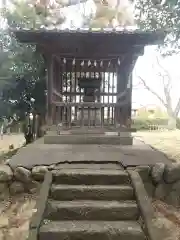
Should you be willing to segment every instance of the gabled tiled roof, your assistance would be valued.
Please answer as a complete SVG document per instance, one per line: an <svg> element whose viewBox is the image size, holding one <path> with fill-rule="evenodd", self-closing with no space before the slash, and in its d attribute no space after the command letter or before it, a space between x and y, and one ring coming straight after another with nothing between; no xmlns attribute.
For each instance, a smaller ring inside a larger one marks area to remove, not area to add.
<svg viewBox="0 0 180 240"><path fill-rule="evenodd" d="M114 28L116 29L109 28L99 29L101 28L96 28L89 29L91 28L68 29L60 30L58 28L46 29L48 28L32 29L11 29L19 40L22 42L33 43L38 39L39 40L58 39L62 37L68 38L75 37L85 39L86 37L91 38L102 37L106 37L106 36L123 40L123 41L127 41L127 39L131 43L135 45L148 45L159 44L163 42L167 33L168 32L159 30L157 31L143 31L139 29L134 29L131 27L127 27L123 28Z"/></svg>

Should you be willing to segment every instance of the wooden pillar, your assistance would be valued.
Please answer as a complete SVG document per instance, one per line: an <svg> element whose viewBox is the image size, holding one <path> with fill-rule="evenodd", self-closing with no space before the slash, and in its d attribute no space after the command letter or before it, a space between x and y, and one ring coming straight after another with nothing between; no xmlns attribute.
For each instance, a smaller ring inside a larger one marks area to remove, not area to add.
<svg viewBox="0 0 180 240"><path fill-rule="evenodd" d="M53 90L58 91L58 79L57 70L58 72L57 66L57 62L56 58L53 57L52 62L53 60ZM52 108L53 114L52 112L53 118L53 124L56 124L57 122L57 106L53 106L53 110ZM53 94L53 100L57 101L58 100L58 96L54 93Z"/></svg>
<svg viewBox="0 0 180 240"><path fill-rule="evenodd" d="M57 92L62 95L62 78L61 71L62 71L60 62L56 59L55 58L54 67L54 72L55 84L56 82L55 87ZM62 107L56 107L56 120L55 118L56 124L57 124L61 122L62 120ZM60 96L56 96L56 101L61 102L62 102L62 97Z"/></svg>
<svg viewBox="0 0 180 240"><path fill-rule="evenodd" d="M117 102L121 103L122 102L125 100L128 102L121 107L118 107L116 110L116 122L119 124L124 125L126 126L128 122L128 119L131 120L132 96L132 73L135 63L138 57L130 53L128 53L124 58L117 70L117 95L127 90L127 98L125 96L120 98L120 100L119 101L117 96ZM127 87L128 83L130 82L128 90Z"/></svg>
<svg viewBox="0 0 180 240"><path fill-rule="evenodd" d="M124 96L120 98L120 100L118 99L118 95L119 95L125 91L126 90L128 78L127 67L129 63L129 57L127 54L122 61L120 65L117 69L117 103L120 103L125 100L125 98ZM125 106L117 107L116 112L116 122L119 124L123 125L125 124L126 112L125 113L126 106L124 105Z"/></svg>
<svg viewBox="0 0 180 240"><path fill-rule="evenodd" d="M55 58L53 57L51 60L51 67L52 75L51 73L52 79L51 83L52 81L51 89L52 89L56 91L56 94L52 92L52 98L53 100L58 102L62 102L62 95L61 97L62 91L62 82L61 84L62 78L60 78L60 65L59 61ZM60 118L62 117L61 111L61 107L58 107L53 104L52 103L51 110L52 120L52 124L57 124L62 121L61 120Z"/></svg>
<svg viewBox="0 0 180 240"><path fill-rule="evenodd" d="M52 89L55 90L56 90L57 86L57 82L56 71L56 59L52 56L51 60L52 62L52 70L53 68L52 77ZM56 107L53 103L52 105L52 123L53 125L56 124ZM55 100L56 102L56 98L57 98L53 92L52 93L52 100Z"/></svg>
<svg viewBox="0 0 180 240"><path fill-rule="evenodd" d="M47 111L46 120L48 126L49 124L49 126L53 124L52 113L52 98L53 82L53 65L52 56L50 55L45 59L47 59L46 64L47 62Z"/></svg>
<svg viewBox="0 0 180 240"><path fill-rule="evenodd" d="M128 93L129 102L128 102L126 110L127 112L126 126L129 127L131 127L131 123L132 111L132 71L129 76L129 80L130 86Z"/></svg>

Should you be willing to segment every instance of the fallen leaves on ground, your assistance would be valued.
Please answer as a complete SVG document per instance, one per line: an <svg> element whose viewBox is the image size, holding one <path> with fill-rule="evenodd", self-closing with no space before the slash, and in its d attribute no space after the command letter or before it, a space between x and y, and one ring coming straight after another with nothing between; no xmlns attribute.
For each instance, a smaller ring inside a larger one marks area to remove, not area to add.
<svg viewBox="0 0 180 240"><path fill-rule="evenodd" d="M19 195L21 196L16 196L9 199L8 204L4 202L0 207L0 239L5 240L24 240L27 238L28 234L29 222L33 213L33 210L35 206L36 202L37 196L33 195Z"/></svg>
<svg viewBox="0 0 180 240"><path fill-rule="evenodd" d="M163 229L164 232L166 237L162 240L179 240L180 238L180 213L179 209L177 209L162 202L158 200L153 202L153 206L155 213L156 219L155 224L158 228Z"/></svg>

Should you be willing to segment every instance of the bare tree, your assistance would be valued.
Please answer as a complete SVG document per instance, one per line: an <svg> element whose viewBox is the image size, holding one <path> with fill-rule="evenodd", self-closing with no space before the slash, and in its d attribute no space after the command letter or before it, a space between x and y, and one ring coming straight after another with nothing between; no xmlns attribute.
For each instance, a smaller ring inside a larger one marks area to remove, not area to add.
<svg viewBox="0 0 180 240"><path fill-rule="evenodd" d="M139 81L139 85L140 84L157 98L165 108L167 112L168 116L168 122L169 128L176 128L176 120L180 111L180 96L179 96L175 105L176 106L173 106L172 101L172 93L173 81L172 77L169 72L165 67L163 67L158 56L156 58L156 63L157 64L153 65L153 69L156 69L156 72L158 77L160 81L162 86L162 90L163 94L160 93L153 89L142 76L137 75Z"/></svg>

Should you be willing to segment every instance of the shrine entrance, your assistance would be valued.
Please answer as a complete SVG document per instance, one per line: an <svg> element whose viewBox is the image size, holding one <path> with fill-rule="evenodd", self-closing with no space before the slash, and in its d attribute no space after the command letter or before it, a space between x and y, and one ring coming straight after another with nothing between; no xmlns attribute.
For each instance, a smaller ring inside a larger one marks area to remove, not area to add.
<svg viewBox="0 0 180 240"><path fill-rule="evenodd" d="M37 50L42 53L46 62L47 70L47 115L46 122L51 132L55 129L56 139L58 135L64 134L95 133L103 134L107 132L113 132L121 136L126 132L125 136L128 144L132 144L132 138L130 134L133 130L131 126L132 71L138 57L144 54L144 45L150 45L157 44L163 40L165 35L163 32L146 32L122 30L118 31L112 31L113 30L98 30L94 31L86 30L67 31L43 30L18 30L14 31L15 35L21 42L36 44Z"/></svg>

